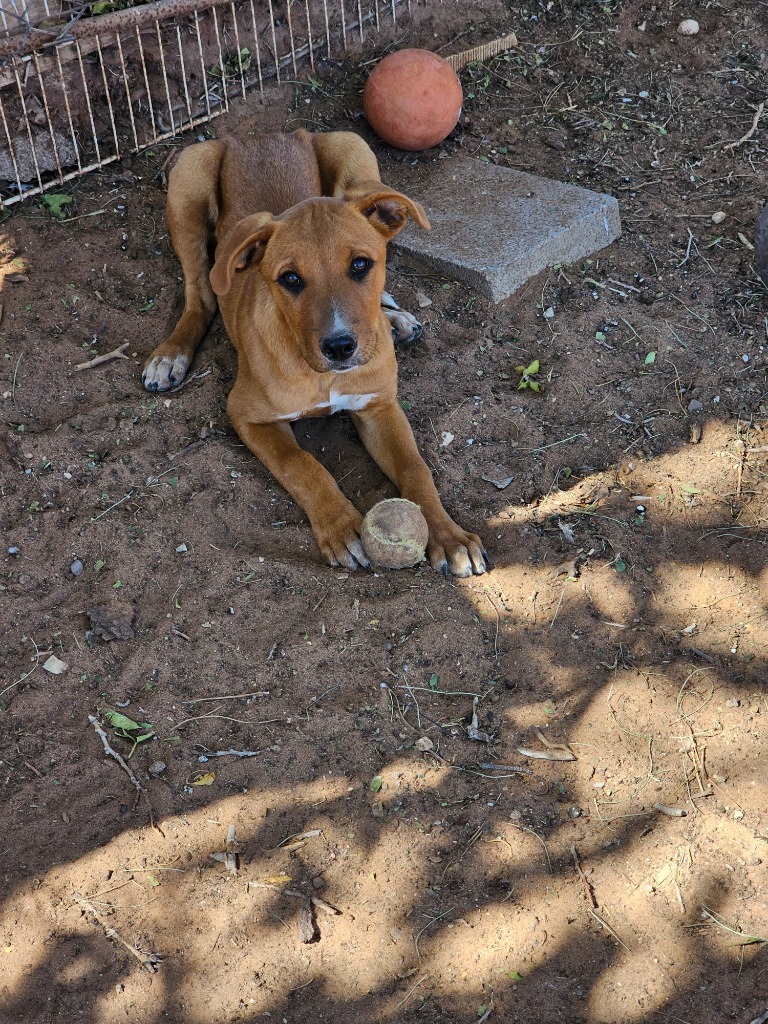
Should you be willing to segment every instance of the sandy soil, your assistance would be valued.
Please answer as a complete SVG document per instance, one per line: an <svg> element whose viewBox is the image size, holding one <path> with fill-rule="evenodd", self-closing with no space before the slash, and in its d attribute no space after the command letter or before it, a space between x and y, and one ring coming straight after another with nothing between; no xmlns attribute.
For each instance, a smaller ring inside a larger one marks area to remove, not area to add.
<svg viewBox="0 0 768 1024"><path fill-rule="evenodd" d="M59 222L32 202L3 222L2 412L0 774L3 801L0 1018L9 1022L197 1022L520 1021L526 1024L763 1021L768 1007L766 746L768 651L766 292L751 264L754 221L766 201L765 118L742 144L766 91L768 35L759 5L701 5L697 38L678 36L679 4L562 5L556 0L507 15L491 8L471 26L457 5L402 20L399 42L459 50L515 29L520 49L461 73L467 101L460 126L440 148L413 158L378 145L359 113L368 56L322 66L313 81L251 100L205 131L353 127L375 145L385 178L395 182L401 163L469 155L613 193L622 203L623 238L581 265L549 269L499 306L399 258L391 261L390 288L426 322L425 340L401 357L401 397L449 512L485 539L495 569L471 580L445 580L431 570L347 574L321 564L305 517L239 442L224 413L235 358L219 322L212 329L182 390L158 397L141 390L139 368L172 320L180 275L165 230L162 170L172 147L159 148L72 187L71 219ZM363 511L391 493L343 416L300 424L296 431ZM142 724L136 749L107 720L115 710ZM518 367L537 359L542 393L518 389ZM128 341L127 358L79 371L77 365ZM89 717L96 720L142 790L104 749ZM52 654L68 666L56 676L43 667ZM236 871L224 864L229 826Z"/></svg>

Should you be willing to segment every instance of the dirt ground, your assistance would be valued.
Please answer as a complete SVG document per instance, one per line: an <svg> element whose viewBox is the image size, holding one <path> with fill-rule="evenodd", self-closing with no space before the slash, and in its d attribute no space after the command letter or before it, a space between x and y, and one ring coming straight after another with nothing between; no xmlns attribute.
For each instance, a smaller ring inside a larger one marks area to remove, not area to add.
<svg viewBox="0 0 768 1024"><path fill-rule="evenodd" d="M180 274L165 231L162 169L173 146L159 148L73 185L68 221L28 202L3 222L2 412L0 774L3 800L0 1013L2 1022L439 1022L759 1022L768 1010L768 813L766 790L768 643L768 294L754 271L750 243L766 187L766 10L750 3L553 3L472 14L450 3L401 20L398 45L425 44L451 53L516 30L519 49L461 72L467 103L457 131L438 149L407 157L376 142L361 116L361 89L372 54L323 65L311 82L256 97L204 131L353 127L375 145L385 179L396 184L400 165L468 155L612 193L621 203L623 238L582 264L548 269L499 306L395 256L388 281L397 298L425 320L425 339L400 359L401 397L449 512L484 538L495 568L485 577L447 581L426 566L399 572L340 572L321 564L306 518L239 442L224 413L236 360L218 321L182 389L162 396L142 391L139 367L172 321ZM343 416L300 423L296 432L363 512L391 492ZM108 723L114 710L143 725L136 748ZM520 388L517 368L537 359L542 393ZM129 357L79 371L77 365L126 342ZM694 13L702 27L696 38L677 35L678 21ZM89 715L139 783L106 754ZM238 871L224 864L229 826ZM51 655L68 667L51 674Z"/></svg>

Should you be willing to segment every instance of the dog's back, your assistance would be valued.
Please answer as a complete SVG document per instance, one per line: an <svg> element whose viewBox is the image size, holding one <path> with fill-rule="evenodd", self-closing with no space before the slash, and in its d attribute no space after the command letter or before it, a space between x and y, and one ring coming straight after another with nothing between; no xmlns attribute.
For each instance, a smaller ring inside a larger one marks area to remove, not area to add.
<svg viewBox="0 0 768 1024"><path fill-rule="evenodd" d="M220 176L218 237L223 237L234 224L247 215L258 212L267 212L277 216L304 200L321 194L321 180L317 157L308 133L301 130L287 135L257 135L248 145L232 138L222 140L224 147Z"/></svg>

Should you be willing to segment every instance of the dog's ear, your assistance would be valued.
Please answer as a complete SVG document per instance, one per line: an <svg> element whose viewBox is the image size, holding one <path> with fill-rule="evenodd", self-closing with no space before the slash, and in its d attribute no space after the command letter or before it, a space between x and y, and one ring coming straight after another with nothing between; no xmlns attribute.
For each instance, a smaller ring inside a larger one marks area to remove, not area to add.
<svg viewBox="0 0 768 1024"><path fill-rule="evenodd" d="M353 204L372 225L388 239L392 238L404 228L409 216L423 229L429 230L430 226L426 213L420 204L400 193L383 189L354 199Z"/></svg>
<svg viewBox="0 0 768 1024"><path fill-rule="evenodd" d="M277 224L270 213L258 213L241 219L226 237L218 249L216 260L210 274L211 287L217 296L225 296L231 287L233 274L243 271L260 262L267 244L275 230Z"/></svg>

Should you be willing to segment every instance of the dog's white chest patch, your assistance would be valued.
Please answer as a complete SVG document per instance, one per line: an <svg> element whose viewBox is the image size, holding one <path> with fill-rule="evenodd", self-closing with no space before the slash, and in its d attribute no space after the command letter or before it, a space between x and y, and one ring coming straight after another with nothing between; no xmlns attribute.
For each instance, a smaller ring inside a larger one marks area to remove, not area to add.
<svg viewBox="0 0 768 1024"><path fill-rule="evenodd" d="M376 396L375 394L341 394L331 390L329 406L331 414L341 411L357 411L366 407Z"/></svg>
<svg viewBox="0 0 768 1024"><path fill-rule="evenodd" d="M321 402L310 410L300 411L285 414L275 417L279 420L296 421L309 415L316 414L318 410L327 410L331 414L342 411L358 411L366 407L370 401L376 398L377 394L344 394L335 392L331 390L328 402Z"/></svg>

